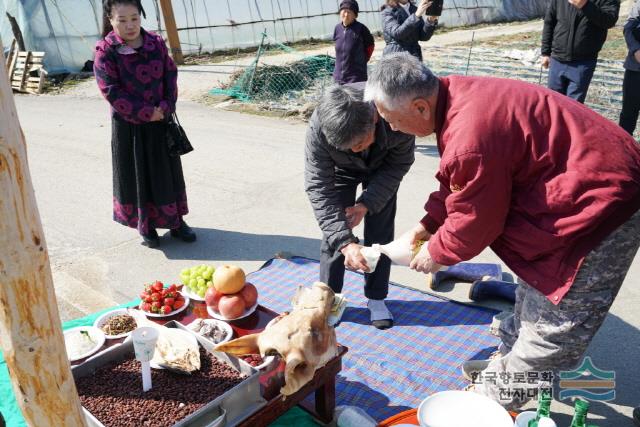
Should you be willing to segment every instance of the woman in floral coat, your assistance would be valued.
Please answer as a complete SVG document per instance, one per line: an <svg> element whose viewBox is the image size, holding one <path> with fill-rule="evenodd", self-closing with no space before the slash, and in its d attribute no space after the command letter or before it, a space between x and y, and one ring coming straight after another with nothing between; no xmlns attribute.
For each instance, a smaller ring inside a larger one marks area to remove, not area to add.
<svg viewBox="0 0 640 427"><path fill-rule="evenodd" d="M159 244L157 228L170 229L172 236L188 242L195 241L196 235L182 218L188 213L185 185L180 158L169 156L166 141L167 120L175 110L177 98L177 68L169 55L165 44L160 36L146 31L140 26L141 16L144 12L139 0L104 0L104 22L103 38L97 42L94 69L98 87L111 106L112 124L113 204L113 220L129 227L136 228L147 246L156 248Z"/></svg>

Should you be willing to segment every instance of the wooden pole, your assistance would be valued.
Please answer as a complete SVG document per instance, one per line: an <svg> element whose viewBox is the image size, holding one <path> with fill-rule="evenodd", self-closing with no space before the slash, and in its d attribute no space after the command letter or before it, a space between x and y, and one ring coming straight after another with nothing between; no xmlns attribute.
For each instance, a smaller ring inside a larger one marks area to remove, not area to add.
<svg viewBox="0 0 640 427"><path fill-rule="evenodd" d="M185 64L183 56L178 32L173 10L171 0L160 0L161 7L166 29L172 57L175 63L179 65Z"/></svg>
<svg viewBox="0 0 640 427"><path fill-rule="evenodd" d="M46 245L28 167L25 141L18 119L11 88L9 84L5 67L0 67L0 344L10 375L16 399L29 426L86 426L84 418L68 360L63 338Z"/></svg>

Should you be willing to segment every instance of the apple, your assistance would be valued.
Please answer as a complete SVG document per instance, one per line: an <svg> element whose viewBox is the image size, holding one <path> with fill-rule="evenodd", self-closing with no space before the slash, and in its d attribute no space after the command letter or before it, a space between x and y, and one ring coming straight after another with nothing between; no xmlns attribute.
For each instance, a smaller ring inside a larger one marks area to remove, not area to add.
<svg viewBox="0 0 640 427"><path fill-rule="evenodd" d="M245 302L240 296L236 295L223 295L220 299L218 306L220 314L226 318L229 319L237 318L243 314L245 310Z"/></svg>
<svg viewBox="0 0 640 427"><path fill-rule="evenodd" d="M211 307L215 310L218 311L219 302L222 296L224 296L225 295L220 292L219 292L214 288L216 287L212 287L208 288L204 296L205 302L207 306Z"/></svg>
<svg viewBox="0 0 640 427"><path fill-rule="evenodd" d="M214 270L216 271L213 274L213 286L220 292L227 295L239 292L243 287L245 283L245 273L241 268L231 265L224 265Z"/></svg>
<svg viewBox="0 0 640 427"><path fill-rule="evenodd" d="M258 293L256 287L248 281L240 292L240 296L241 296L245 303L245 308L248 309L253 306L256 302L258 297Z"/></svg>

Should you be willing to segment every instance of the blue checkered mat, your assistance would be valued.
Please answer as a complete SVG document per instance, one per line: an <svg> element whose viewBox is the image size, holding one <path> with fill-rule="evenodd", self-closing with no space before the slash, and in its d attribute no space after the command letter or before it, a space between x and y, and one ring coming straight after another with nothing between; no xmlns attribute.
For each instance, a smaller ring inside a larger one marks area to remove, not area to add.
<svg viewBox="0 0 640 427"><path fill-rule="evenodd" d="M353 405L362 408L378 422L407 409L416 408L425 397L439 391L460 389L468 384L460 375L460 364L467 359L487 358L498 344L498 339L490 334L488 327L496 311L473 307L449 301L414 290L398 286L390 286L387 305L394 315L394 327L383 332L369 325L369 313L363 293L364 279L362 273L346 272L343 291L349 304L336 331L339 342L350 349L343 359L343 369L337 381L336 400L338 405ZM273 259L260 270L249 275L248 279L258 288L260 303L278 312L290 310L292 298L298 285L310 285L319 278L319 261L296 257L289 260Z"/></svg>

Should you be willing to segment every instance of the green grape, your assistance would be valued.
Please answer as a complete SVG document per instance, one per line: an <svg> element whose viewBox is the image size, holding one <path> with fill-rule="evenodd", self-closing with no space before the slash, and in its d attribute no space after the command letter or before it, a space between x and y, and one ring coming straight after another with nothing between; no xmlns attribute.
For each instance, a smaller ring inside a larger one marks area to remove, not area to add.
<svg viewBox="0 0 640 427"><path fill-rule="evenodd" d="M193 278L191 278L188 285L191 289L195 289L197 285L197 280Z"/></svg>
<svg viewBox="0 0 640 427"><path fill-rule="evenodd" d="M185 268L181 270L181 276L188 275L190 274L191 269L189 268Z"/></svg>
<svg viewBox="0 0 640 427"><path fill-rule="evenodd" d="M205 280L201 277L197 279L197 282L198 286L203 286L205 284Z"/></svg>
<svg viewBox="0 0 640 427"><path fill-rule="evenodd" d="M197 294L200 298L204 298L205 294L205 291L201 290L200 289L197 293Z"/></svg>
<svg viewBox="0 0 640 427"><path fill-rule="evenodd" d="M209 288L213 286L213 282L211 281L209 281L207 283L206 282L207 288Z"/></svg>
<svg viewBox="0 0 640 427"><path fill-rule="evenodd" d="M202 277L207 280L210 280L212 276L212 272L208 270L206 270L202 273Z"/></svg>

